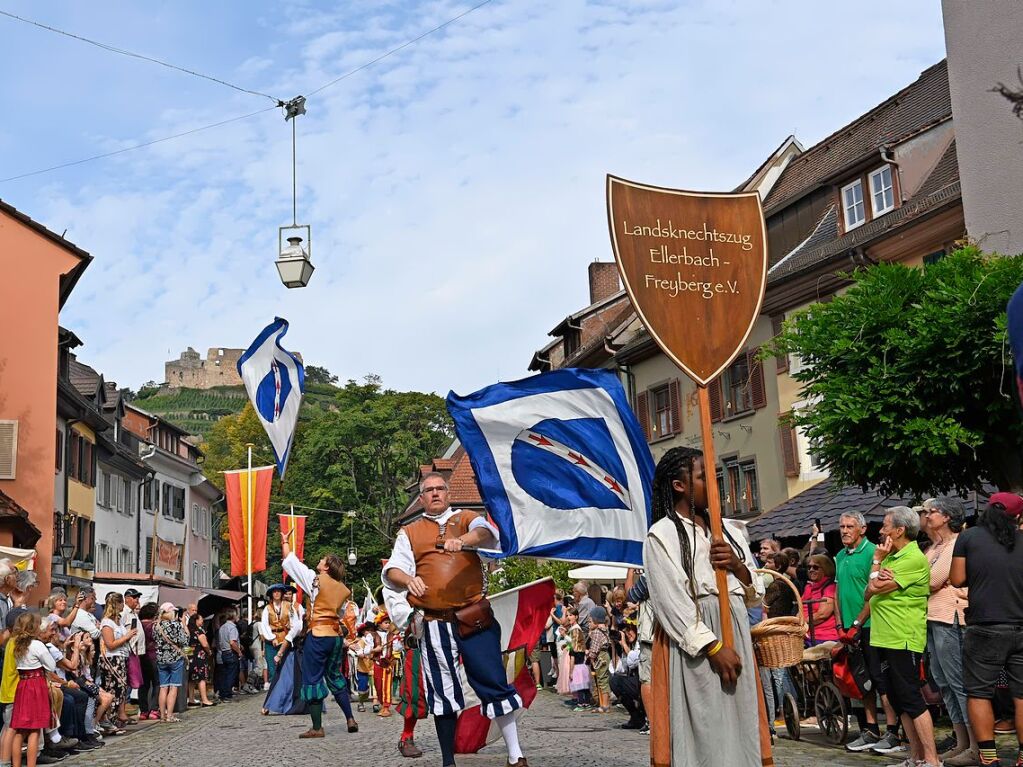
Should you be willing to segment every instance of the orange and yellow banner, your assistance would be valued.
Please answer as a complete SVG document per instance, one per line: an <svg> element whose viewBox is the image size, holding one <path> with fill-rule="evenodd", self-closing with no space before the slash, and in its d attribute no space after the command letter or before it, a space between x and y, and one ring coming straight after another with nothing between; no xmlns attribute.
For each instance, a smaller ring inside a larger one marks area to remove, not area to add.
<svg viewBox="0 0 1023 767"><path fill-rule="evenodd" d="M266 552L268 515L274 466L255 468L251 469L251 493L252 503L251 514L249 509L250 487L250 472L246 469L225 472L225 490L228 514L232 577L247 575L249 563L247 546L250 539L248 526L251 519L251 571L257 573L266 569Z"/></svg>

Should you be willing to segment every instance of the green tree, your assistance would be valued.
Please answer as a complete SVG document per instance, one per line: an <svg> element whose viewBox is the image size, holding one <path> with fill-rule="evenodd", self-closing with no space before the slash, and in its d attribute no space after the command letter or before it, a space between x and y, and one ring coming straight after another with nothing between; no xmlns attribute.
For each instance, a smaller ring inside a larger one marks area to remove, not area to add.
<svg viewBox="0 0 1023 767"><path fill-rule="evenodd" d="M579 567L575 563L553 560L537 559L513 556L500 561L498 570L493 573L489 584L491 593L519 586L547 577L553 578L557 586L566 590L570 590L573 582L568 575L569 570Z"/></svg>
<svg viewBox="0 0 1023 767"><path fill-rule="evenodd" d="M1013 395L1014 376L1007 346L1005 310L1009 298L1023 279L1023 259L985 255L970 246L922 269L886 263L851 275L852 287L829 303L816 304L792 317L767 353L796 353L805 365L794 375L813 407L794 414L793 423L805 429L809 440L838 483L917 497L937 492L974 490L986 479L1002 489L1023 490L1023 435Z"/></svg>
<svg viewBox="0 0 1023 767"><path fill-rule="evenodd" d="M334 375L326 368L312 365L304 367L306 383L334 385L338 383L338 377Z"/></svg>

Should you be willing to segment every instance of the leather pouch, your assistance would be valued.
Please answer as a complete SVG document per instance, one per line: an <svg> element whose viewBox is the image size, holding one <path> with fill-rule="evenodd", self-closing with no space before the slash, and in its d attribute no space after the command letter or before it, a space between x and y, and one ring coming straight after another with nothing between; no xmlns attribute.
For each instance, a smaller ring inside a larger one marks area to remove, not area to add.
<svg viewBox="0 0 1023 767"><path fill-rule="evenodd" d="M485 597L480 600L468 606L455 611L454 615L460 639L467 639L490 628L494 621L494 614L489 600Z"/></svg>

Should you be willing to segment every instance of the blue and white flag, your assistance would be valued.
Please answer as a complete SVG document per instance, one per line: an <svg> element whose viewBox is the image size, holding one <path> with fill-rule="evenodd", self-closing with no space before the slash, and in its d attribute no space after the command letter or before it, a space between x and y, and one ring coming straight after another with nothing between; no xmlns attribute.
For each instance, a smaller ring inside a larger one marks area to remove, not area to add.
<svg viewBox="0 0 1023 767"><path fill-rule="evenodd" d="M281 346L281 340L288 330L288 321L276 317L274 321L264 329L240 358L237 367L255 411L269 438L275 454L279 476L283 479L298 418L305 382L304 367L296 356Z"/></svg>
<svg viewBox="0 0 1023 767"><path fill-rule="evenodd" d="M608 370L564 369L513 382L496 384L464 397L449 392L447 403L458 436L471 461L484 502L501 534L501 556L523 555L579 562L642 566L642 546L651 521L651 493L654 465L642 431L615 374Z"/></svg>

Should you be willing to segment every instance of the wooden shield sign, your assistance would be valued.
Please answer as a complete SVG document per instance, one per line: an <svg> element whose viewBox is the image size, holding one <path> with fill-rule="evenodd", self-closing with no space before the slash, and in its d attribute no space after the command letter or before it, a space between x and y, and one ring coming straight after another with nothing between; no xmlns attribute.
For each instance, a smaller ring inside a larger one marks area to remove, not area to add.
<svg viewBox="0 0 1023 767"><path fill-rule="evenodd" d="M612 246L624 283L637 314L659 347L701 387L717 377L742 350L761 308L767 277L766 229L758 192L719 194L691 192L639 184L608 175L607 182L607 207Z"/></svg>

